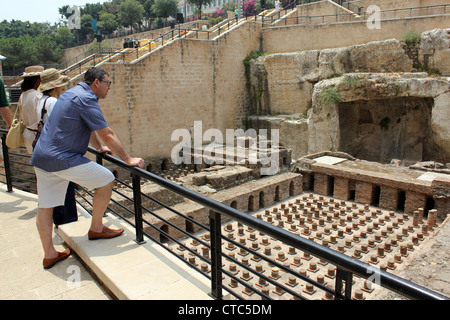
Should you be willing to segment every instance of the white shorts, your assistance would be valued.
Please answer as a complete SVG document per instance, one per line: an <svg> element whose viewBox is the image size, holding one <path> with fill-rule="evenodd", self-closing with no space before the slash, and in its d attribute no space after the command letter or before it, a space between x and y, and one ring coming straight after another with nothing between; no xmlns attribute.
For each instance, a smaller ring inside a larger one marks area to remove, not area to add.
<svg viewBox="0 0 450 320"><path fill-rule="evenodd" d="M89 189L94 189L105 186L115 180L113 173L109 170L93 161L63 170L54 172L48 172L38 168L34 167L36 173L38 196L38 204L39 208L52 208L58 206L64 205L67 188L70 181Z"/></svg>

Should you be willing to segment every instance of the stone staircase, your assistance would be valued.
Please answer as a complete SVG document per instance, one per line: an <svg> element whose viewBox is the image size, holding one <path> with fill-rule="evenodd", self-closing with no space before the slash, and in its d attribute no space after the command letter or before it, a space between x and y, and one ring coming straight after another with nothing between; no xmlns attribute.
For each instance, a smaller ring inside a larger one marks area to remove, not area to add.
<svg viewBox="0 0 450 320"><path fill-rule="evenodd" d="M280 19L291 15L296 12L296 8L286 10L281 14L273 9L266 10L251 18L245 17L238 19L226 19L207 30L194 29L190 30L184 29L174 29L171 35L164 37L159 37L152 39L141 39L139 48L124 48L112 53L95 53L80 61L61 71L61 73L66 75L75 80L93 65L100 66L105 63L132 63L158 49L164 46L169 45L178 39L183 38L209 40L213 40L222 34L249 20L261 21L271 19L270 25L275 25L279 23ZM279 17L274 20L273 17L279 13Z"/></svg>
<svg viewBox="0 0 450 320"><path fill-rule="evenodd" d="M345 0L329 0L327 1L339 7L344 11L348 13L353 13L359 16L361 15L363 6L361 7L355 4L351 1Z"/></svg>

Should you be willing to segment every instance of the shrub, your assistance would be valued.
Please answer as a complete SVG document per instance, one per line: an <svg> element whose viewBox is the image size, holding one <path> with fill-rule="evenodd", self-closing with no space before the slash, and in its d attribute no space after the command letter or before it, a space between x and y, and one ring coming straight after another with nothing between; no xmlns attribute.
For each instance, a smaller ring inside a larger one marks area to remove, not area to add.
<svg viewBox="0 0 450 320"><path fill-rule="evenodd" d="M420 38L421 38L420 34L417 33L413 31L411 31L406 34L403 35L401 41L403 42L410 47L414 47L420 43Z"/></svg>
<svg viewBox="0 0 450 320"><path fill-rule="evenodd" d="M248 1L244 1L243 6L243 12L244 16L251 16L256 15L255 2L255 0L246 0Z"/></svg>
<svg viewBox="0 0 450 320"><path fill-rule="evenodd" d="M320 93L320 97L324 103L329 104L335 104L340 102L340 96L338 92L335 88L328 88Z"/></svg>

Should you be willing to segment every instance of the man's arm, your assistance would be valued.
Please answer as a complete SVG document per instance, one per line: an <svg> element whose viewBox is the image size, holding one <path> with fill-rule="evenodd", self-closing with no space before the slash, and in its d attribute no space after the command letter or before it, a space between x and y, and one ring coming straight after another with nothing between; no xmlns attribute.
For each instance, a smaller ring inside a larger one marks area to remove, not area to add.
<svg viewBox="0 0 450 320"><path fill-rule="evenodd" d="M100 142L96 132L92 132L89 144L95 148L96 148L98 152L103 153L105 152L109 154L112 154L112 151L108 148L110 147L105 146Z"/></svg>
<svg viewBox="0 0 450 320"><path fill-rule="evenodd" d="M137 166L143 168L144 164L144 160L140 158L135 158L130 156L126 151L118 137L113 130L109 127L105 127L96 131L92 133L91 138L91 143L95 148L99 149L101 146L101 144L95 136L95 133L97 133L99 137L107 146L111 151L121 159L131 166Z"/></svg>
<svg viewBox="0 0 450 320"><path fill-rule="evenodd" d="M0 112L8 127L9 128L11 126L12 122L12 117L10 112L10 108L7 106L5 107L0 107Z"/></svg>

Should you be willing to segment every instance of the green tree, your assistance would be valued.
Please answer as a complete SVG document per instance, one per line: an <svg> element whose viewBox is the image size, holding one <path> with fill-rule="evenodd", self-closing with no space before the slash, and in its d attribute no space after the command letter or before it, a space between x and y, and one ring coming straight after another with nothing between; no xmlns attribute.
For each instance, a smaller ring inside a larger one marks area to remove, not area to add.
<svg viewBox="0 0 450 320"><path fill-rule="evenodd" d="M92 21L93 17L89 14L82 14L81 17L80 29L75 29L79 36L84 40L88 39L94 35L94 32L92 28Z"/></svg>
<svg viewBox="0 0 450 320"><path fill-rule="evenodd" d="M57 46L56 42L52 36L48 34L40 34L35 40L35 55L37 60L41 63L51 63L60 60L62 56L63 52L61 47Z"/></svg>
<svg viewBox="0 0 450 320"><path fill-rule="evenodd" d="M178 4L176 0L155 0L154 5L153 3L152 9L156 16L164 19L167 20L167 17L171 16L178 11Z"/></svg>
<svg viewBox="0 0 450 320"><path fill-rule="evenodd" d="M57 44L58 45L63 47L64 48L68 47L70 45L72 38L73 40L73 35L71 31L68 27L64 26L60 26L57 30L55 36L55 40Z"/></svg>
<svg viewBox="0 0 450 320"><path fill-rule="evenodd" d="M138 24L140 26L142 23L144 12L144 7L136 0L126 0L120 4L118 17L120 22L125 26L130 26L131 32L134 24Z"/></svg>
<svg viewBox="0 0 450 320"><path fill-rule="evenodd" d="M52 26L48 23L31 23L28 21L13 20L9 22L5 20L0 23L0 53L8 58L3 63L5 68L12 70L13 68L20 69L28 65L50 63L58 63L62 56L62 48L67 45L72 37L71 31L66 27L59 27L56 23Z"/></svg>
<svg viewBox="0 0 450 320"><path fill-rule="evenodd" d="M157 18L157 16L153 10L152 7L154 4L154 0L140 0L142 4L143 1L144 13L144 17L147 21L148 23L147 27L148 26Z"/></svg>
<svg viewBox="0 0 450 320"><path fill-rule="evenodd" d="M100 3L95 3L91 4L89 3L85 3L87 4L83 7L85 8L81 8L81 14L89 14L95 19L99 20L100 18L100 13L104 10L104 6Z"/></svg>
<svg viewBox="0 0 450 320"><path fill-rule="evenodd" d="M187 3L191 5L196 6L201 15L202 12L201 8L205 5L211 4L213 0L187 0Z"/></svg>
<svg viewBox="0 0 450 320"><path fill-rule="evenodd" d="M102 27L104 33L107 34L112 34L112 32L116 30L118 26L117 18L114 14L108 13L103 11L100 15L100 19L98 25Z"/></svg>
<svg viewBox="0 0 450 320"><path fill-rule="evenodd" d="M5 67L11 67L20 68L25 66L40 63L36 55L36 51L35 42L31 36L27 35L16 38L1 39L0 44L0 50L4 56L8 57L4 62Z"/></svg>

